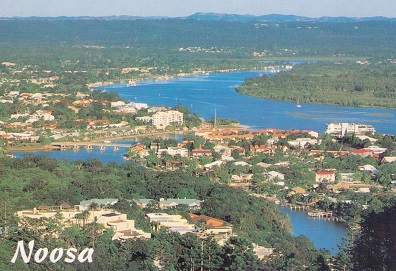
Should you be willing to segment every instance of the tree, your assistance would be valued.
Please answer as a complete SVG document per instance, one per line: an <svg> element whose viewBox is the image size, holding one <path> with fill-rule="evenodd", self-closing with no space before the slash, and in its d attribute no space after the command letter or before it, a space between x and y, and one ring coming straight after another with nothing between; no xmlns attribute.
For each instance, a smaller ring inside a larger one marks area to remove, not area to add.
<svg viewBox="0 0 396 271"><path fill-rule="evenodd" d="M246 238L242 237L231 237L224 247L224 254L223 259L224 257L223 268L226 270L239 271L252 270L260 270L260 262L255 254L254 254L252 245Z"/></svg>
<svg viewBox="0 0 396 271"><path fill-rule="evenodd" d="M355 266L353 270L359 271L378 270L396 270L396 221L396 205L394 205L384 210L386 211L377 214L372 212L366 216L361 224L361 233L357 240L355 241L352 253L352 258Z"/></svg>

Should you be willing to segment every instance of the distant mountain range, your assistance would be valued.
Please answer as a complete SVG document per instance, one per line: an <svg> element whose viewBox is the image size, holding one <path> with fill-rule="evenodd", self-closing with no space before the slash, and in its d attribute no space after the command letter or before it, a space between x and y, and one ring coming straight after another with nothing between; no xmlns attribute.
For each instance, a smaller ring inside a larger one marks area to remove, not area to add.
<svg viewBox="0 0 396 271"><path fill-rule="evenodd" d="M380 16L372 17L323 17L315 18L305 17L294 15L288 15L274 14L257 16L251 15L225 14L219 13L196 13L192 15L185 18L190 19L209 21L228 21L249 22L253 21L268 22L351 22L374 21L396 21L396 18L389 18Z"/></svg>
<svg viewBox="0 0 396 271"><path fill-rule="evenodd" d="M396 21L396 18L390 18L381 16L369 17L325 17L313 18L294 15L288 15L274 14L257 16L253 15L223 14L224 13L196 13L190 16L173 18L169 17L151 17L129 16L126 15L122 16L90 17L89 16L69 17L65 16L57 17L3 17L0 20L41 20L62 21L85 20L141 20L145 19L150 20L171 19L197 20L202 21L218 21L241 22L276 22L282 23L289 22L331 22L335 23L350 22L379 21Z"/></svg>

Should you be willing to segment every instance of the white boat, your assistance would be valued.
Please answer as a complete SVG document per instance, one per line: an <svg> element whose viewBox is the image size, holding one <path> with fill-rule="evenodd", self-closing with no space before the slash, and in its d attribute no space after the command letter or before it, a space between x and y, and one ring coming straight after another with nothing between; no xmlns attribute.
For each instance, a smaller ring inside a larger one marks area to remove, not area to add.
<svg viewBox="0 0 396 271"><path fill-rule="evenodd" d="M298 100L296 106L297 108L301 108L302 107L300 103L299 102Z"/></svg>

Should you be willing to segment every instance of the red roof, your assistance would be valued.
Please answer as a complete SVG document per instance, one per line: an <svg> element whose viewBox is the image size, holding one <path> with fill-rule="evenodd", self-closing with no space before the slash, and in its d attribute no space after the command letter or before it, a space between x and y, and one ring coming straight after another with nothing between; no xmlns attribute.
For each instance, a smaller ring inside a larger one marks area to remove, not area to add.
<svg viewBox="0 0 396 271"><path fill-rule="evenodd" d="M351 151L351 153L371 153L374 151L367 149L358 149Z"/></svg>

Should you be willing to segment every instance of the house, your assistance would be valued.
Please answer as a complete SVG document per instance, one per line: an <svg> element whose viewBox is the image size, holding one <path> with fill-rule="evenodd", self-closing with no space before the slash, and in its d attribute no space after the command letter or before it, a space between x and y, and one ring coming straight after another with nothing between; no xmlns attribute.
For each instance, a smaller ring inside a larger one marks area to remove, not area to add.
<svg viewBox="0 0 396 271"><path fill-rule="evenodd" d="M355 192L360 193L370 193L370 188L357 188L359 189Z"/></svg>
<svg viewBox="0 0 396 271"><path fill-rule="evenodd" d="M341 181L346 183L350 183L354 181L355 173L339 173L340 182Z"/></svg>
<svg viewBox="0 0 396 271"><path fill-rule="evenodd" d="M374 154L374 152L372 150L363 148L364 149L358 149L350 151L350 154L353 155L357 155L361 157L370 157L368 156L372 157Z"/></svg>
<svg viewBox="0 0 396 271"><path fill-rule="evenodd" d="M167 154L172 156L179 155L183 157L187 157L188 155L188 149L177 147L169 147L166 149L158 149L157 153L158 157L160 157L164 154L167 153Z"/></svg>
<svg viewBox="0 0 396 271"><path fill-rule="evenodd" d="M224 243L228 238L232 236L233 232L232 231L232 226L228 223L222 220L208 216L204 215L199 215L191 213L187 214L189 215L191 219L198 227L202 227L203 232L199 234L202 235L209 235L213 237L220 245L224 244Z"/></svg>
<svg viewBox="0 0 396 271"><path fill-rule="evenodd" d="M115 107L120 107L125 106L125 102L123 101L114 101L116 102L111 102L110 105L112 108Z"/></svg>
<svg viewBox="0 0 396 271"><path fill-rule="evenodd" d="M387 163L395 163L396 161L396 156L385 156L381 161L382 164Z"/></svg>
<svg viewBox="0 0 396 271"><path fill-rule="evenodd" d="M215 161L211 163L204 165L204 168L207 169L211 169L216 166L221 166L223 163L223 161L219 160L217 161Z"/></svg>
<svg viewBox="0 0 396 271"><path fill-rule="evenodd" d="M378 168L377 170L374 166L367 164L368 165L360 166L357 168L361 171L367 171L373 173L378 173Z"/></svg>
<svg viewBox="0 0 396 271"><path fill-rule="evenodd" d="M304 189L300 187L295 187L291 189L294 193L295 194L307 194L307 191Z"/></svg>
<svg viewBox="0 0 396 271"><path fill-rule="evenodd" d="M345 183L341 181L336 184L327 185L327 189L333 191L334 193L338 193L343 190L347 190L351 189L351 187L350 183Z"/></svg>
<svg viewBox="0 0 396 271"><path fill-rule="evenodd" d="M257 163L256 165L264 168L265 169L270 167L271 166L273 165L267 163L261 162Z"/></svg>
<svg viewBox="0 0 396 271"><path fill-rule="evenodd" d="M154 199L133 199L133 203L134 201L139 207L144 208L148 207L149 204L153 204L155 203Z"/></svg>
<svg viewBox="0 0 396 271"><path fill-rule="evenodd" d="M82 211L89 209L90 207L94 205L102 207L115 205L118 201L118 199L114 198L110 198L98 199L94 198L96 199L85 200L80 202L79 205L75 205L75 209Z"/></svg>
<svg viewBox="0 0 396 271"><path fill-rule="evenodd" d="M377 154L381 154L387 151L387 148L382 148L378 146L372 145L373 146L369 146L363 149L370 150L374 153Z"/></svg>
<svg viewBox="0 0 396 271"><path fill-rule="evenodd" d="M169 230L173 232L177 232L183 235L184 234L190 232L194 233L198 231L195 226L196 225L191 224L185 219L180 215L171 215L164 213L150 213L146 215L150 220L150 222L153 226L153 230L158 231L161 227L165 227L169 228Z"/></svg>
<svg viewBox="0 0 396 271"><path fill-rule="evenodd" d="M260 145L250 145L250 151L251 151L257 154L258 153L262 153L272 155L274 154L277 148L276 146Z"/></svg>
<svg viewBox="0 0 396 271"><path fill-rule="evenodd" d="M193 150L192 151L192 156L196 157L203 156L210 156L212 155L212 151L209 149L195 149Z"/></svg>
<svg viewBox="0 0 396 271"><path fill-rule="evenodd" d="M148 156L149 155L149 151L144 144L140 143L138 143L136 144L130 148L130 151L137 154L140 158L143 158Z"/></svg>
<svg viewBox="0 0 396 271"><path fill-rule="evenodd" d="M161 198L159 202L159 207L162 209L174 208L180 206L186 206L190 209L199 209L201 208L201 204L203 201L195 199L174 199L170 198L168 199Z"/></svg>
<svg viewBox="0 0 396 271"><path fill-rule="evenodd" d="M264 173L264 177L266 177L270 180L276 180L274 179L281 180L285 180L285 175L279 172L275 171L269 171L271 172Z"/></svg>
<svg viewBox="0 0 396 271"><path fill-rule="evenodd" d="M231 181L236 182L250 182L253 178L254 174L242 174L244 173L237 175L232 175L231 177Z"/></svg>
<svg viewBox="0 0 396 271"><path fill-rule="evenodd" d="M296 138L298 139L288 141L288 144L293 147L299 149L304 149L308 146L311 145L320 144L321 141L317 139L305 138Z"/></svg>
<svg viewBox="0 0 396 271"><path fill-rule="evenodd" d="M253 251L258 258L258 259L263 260L264 258L269 256L273 254L274 253L274 249L272 248L267 248L259 245L255 243L253 243Z"/></svg>
<svg viewBox="0 0 396 271"><path fill-rule="evenodd" d="M233 163L235 164L233 165L238 166L246 166L250 167L253 166L248 163L243 161L238 161Z"/></svg>
<svg viewBox="0 0 396 271"><path fill-rule="evenodd" d="M335 178L336 176L335 172L331 171L320 171L315 173L315 180L317 183L328 182L335 182Z"/></svg>

